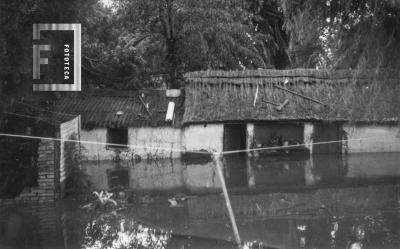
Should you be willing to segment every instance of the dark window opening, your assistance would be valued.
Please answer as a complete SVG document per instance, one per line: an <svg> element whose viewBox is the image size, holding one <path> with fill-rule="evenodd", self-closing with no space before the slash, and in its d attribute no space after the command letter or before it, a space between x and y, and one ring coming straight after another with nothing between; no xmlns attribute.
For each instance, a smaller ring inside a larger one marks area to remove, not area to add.
<svg viewBox="0 0 400 249"><path fill-rule="evenodd" d="M128 144L128 130L125 128L108 128L107 133L107 143L109 143L110 144L106 147L113 148L126 148Z"/></svg>
<svg viewBox="0 0 400 249"><path fill-rule="evenodd" d="M256 148L281 147L279 146L291 146L293 147L278 149L279 148L257 151L253 153L267 156L275 155L284 154L291 154L304 153L309 154L309 153L304 146L300 146L304 143L304 129L303 124L283 123L270 123L268 124L255 124L254 129L254 139L252 143L251 147ZM299 145L298 147L295 145Z"/></svg>

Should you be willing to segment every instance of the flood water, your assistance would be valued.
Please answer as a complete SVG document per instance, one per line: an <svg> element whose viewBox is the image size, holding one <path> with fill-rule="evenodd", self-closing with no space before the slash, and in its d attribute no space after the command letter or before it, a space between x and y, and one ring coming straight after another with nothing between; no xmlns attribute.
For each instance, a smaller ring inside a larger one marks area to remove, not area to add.
<svg viewBox="0 0 400 249"><path fill-rule="evenodd" d="M341 248L345 249L372 248L400 248L400 201L400 153L373 153L369 154L356 154L344 157L321 155L311 157L302 155L249 158L224 158L224 176L227 183L234 212L244 248ZM127 193L136 193L134 202L116 196L118 206L91 210L82 209L82 203L69 199L50 205L13 206L0 209L0 249L10 249L25 248L50 249L141 248L237 248L227 213L224 199L220 192L220 185L213 161L176 159L122 163L108 162L85 162L84 167L97 190L126 189ZM177 195L187 197L175 207L167 199Z"/></svg>
<svg viewBox="0 0 400 249"><path fill-rule="evenodd" d="M234 155L224 157L224 175L227 186L232 191L251 191L289 191L316 188L361 186L382 183L400 183L400 153L361 153L345 155L320 154L311 156L300 153L291 155L283 154L272 156L249 157ZM149 192L162 192L181 191L191 194L213 193L220 192L221 187L216 170L214 162L204 160L160 159L156 161L128 162L116 163L112 161L89 161L84 163L84 167L96 189L107 190L117 187L122 187L136 191Z"/></svg>

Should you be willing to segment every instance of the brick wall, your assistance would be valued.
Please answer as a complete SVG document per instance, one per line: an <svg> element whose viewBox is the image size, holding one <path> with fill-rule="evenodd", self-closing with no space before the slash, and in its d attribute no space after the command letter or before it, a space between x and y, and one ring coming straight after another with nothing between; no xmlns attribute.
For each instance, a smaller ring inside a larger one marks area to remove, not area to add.
<svg viewBox="0 0 400 249"><path fill-rule="evenodd" d="M55 156L56 142L49 140L41 140L39 144L38 151L38 187L32 187L26 188L22 191L20 195L13 199L0 199L0 206L5 205L19 203L40 203L53 202L60 197L57 190L58 179L56 179L59 164L55 160Z"/></svg>
<svg viewBox="0 0 400 249"><path fill-rule="evenodd" d="M18 196L13 199L0 199L0 206L19 203L44 203L53 202L58 199L63 198L65 189L65 182L67 175L67 168L71 158L79 155L80 151L80 143L72 143L73 146L68 147L66 141L41 140L38 149L38 187L26 187ZM74 139L79 140L80 115L77 117L60 125L59 136L62 139Z"/></svg>

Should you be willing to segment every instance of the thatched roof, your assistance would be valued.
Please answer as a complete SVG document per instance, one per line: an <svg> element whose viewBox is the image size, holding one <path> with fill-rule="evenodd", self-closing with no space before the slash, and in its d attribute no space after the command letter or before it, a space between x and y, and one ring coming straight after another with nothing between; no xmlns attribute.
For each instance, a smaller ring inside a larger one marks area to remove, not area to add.
<svg viewBox="0 0 400 249"><path fill-rule="evenodd" d="M99 90L94 92L73 94L62 98L57 102L55 110L55 118L58 120L67 120L71 119L71 115L81 115L82 125L83 128L106 127L131 127L154 126L179 126L181 122L183 111L183 98L167 98L164 90L128 91L115 91ZM175 118L173 123L165 121L166 114L169 101L175 101ZM145 105L140 101L140 96L146 105L148 104L150 115L146 110ZM121 111L120 115L116 114Z"/></svg>
<svg viewBox="0 0 400 249"><path fill-rule="evenodd" d="M185 74L186 84L185 112L183 119L183 123L208 122L237 121L299 120L348 121L400 121L400 81L396 80L389 84L372 84L368 77L360 75L353 71L347 70L333 71L309 69L295 69L293 70L255 70L227 72L223 71L210 71L194 72ZM286 99L288 103L279 112L274 105L266 102L282 104ZM318 101L326 105L319 104L289 92L295 92Z"/></svg>
<svg viewBox="0 0 400 249"><path fill-rule="evenodd" d="M330 83L347 83L351 81L355 78L365 78L365 75L359 75L358 71L344 70L326 70L304 69L279 70L275 69L265 69L263 70L254 70L232 71L202 71L185 73L184 77L188 80L194 82L220 83L229 80L230 83L238 84L249 83L259 83L263 82L274 83L281 83L288 79L293 83L303 82Z"/></svg>

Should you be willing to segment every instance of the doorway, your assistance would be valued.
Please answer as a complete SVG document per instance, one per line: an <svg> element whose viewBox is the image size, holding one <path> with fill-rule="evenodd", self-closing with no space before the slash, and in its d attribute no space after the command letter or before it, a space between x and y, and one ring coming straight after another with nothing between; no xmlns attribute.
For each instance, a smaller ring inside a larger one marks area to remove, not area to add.
<svg viewBox="0 0 400 249"><path fill-rule="evenodd" d="M248 184L247 179L246 156L246 152L242 152L238 153L229 154L224 156L225 165L224 170L224 174L226 182L228 188L239 187L247 187ZM244 150L246 149L246 124L224 124L223 145L223 151Z"/></svg>

